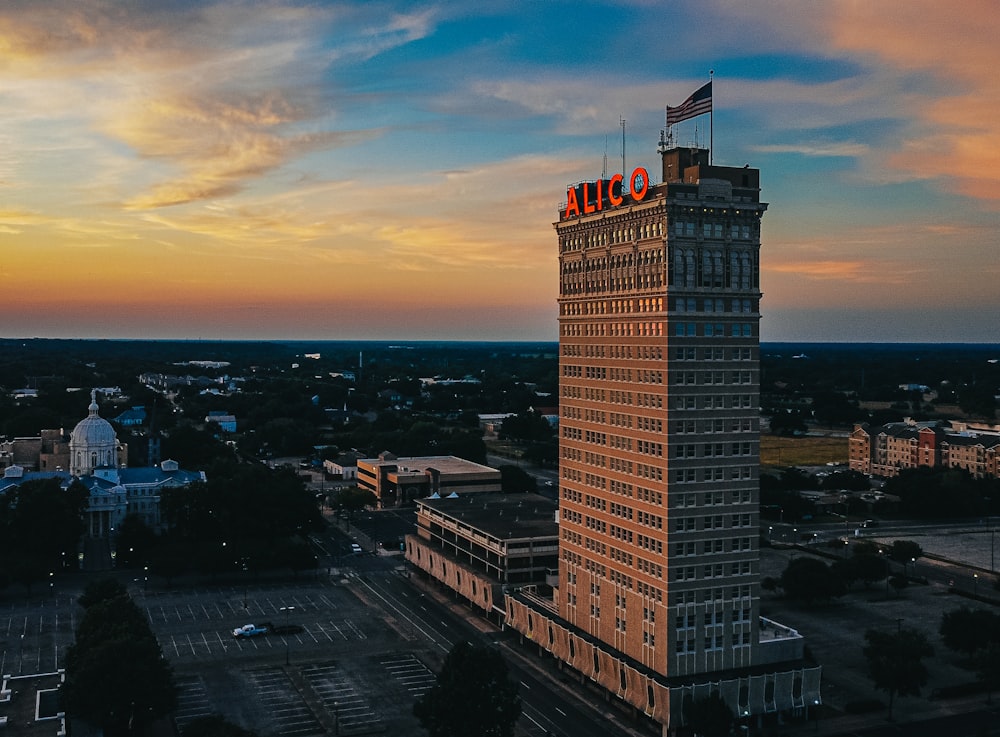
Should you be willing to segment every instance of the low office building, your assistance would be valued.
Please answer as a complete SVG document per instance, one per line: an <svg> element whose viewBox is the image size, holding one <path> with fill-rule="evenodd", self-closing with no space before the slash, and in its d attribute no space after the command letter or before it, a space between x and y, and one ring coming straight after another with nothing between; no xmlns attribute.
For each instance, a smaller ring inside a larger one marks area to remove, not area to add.
<svg viewBox="0 0 1000 737"><path fill-rule="evenodd" d="M416 534L406 536L406 559L414 566L462 596L492 619L499 621L504 610L502 591L507 586L543 585L552 581L558 566L558 508L555 502L534 494L501 494L487 493L445 498L417 500Z"/></svg>
<svg viewBox="0 0 1000 737"><path fill-rule="evenodd" d="M442 497L454 494L501 492L501 475L499 470L452 456L399 457L384 451L378 458L357 459L357 481L359 488L369 491L376 497L378 508L382 509L411 504L417 499L436 495Z"/></svg>

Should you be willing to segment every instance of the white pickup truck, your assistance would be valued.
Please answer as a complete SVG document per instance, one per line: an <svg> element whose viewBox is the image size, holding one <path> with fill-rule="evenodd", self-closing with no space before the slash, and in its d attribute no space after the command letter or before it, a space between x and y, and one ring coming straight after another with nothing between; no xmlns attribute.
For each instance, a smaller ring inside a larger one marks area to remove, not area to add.
<svg viewBox="0 0 1000 737"><path fill-rule="evenodd" d="M233 636L237 638L247 638L259 635L264 635L268 633L268 627L264 626L259 626L252 624L246 624L237 628L232 631Z"/></svg>

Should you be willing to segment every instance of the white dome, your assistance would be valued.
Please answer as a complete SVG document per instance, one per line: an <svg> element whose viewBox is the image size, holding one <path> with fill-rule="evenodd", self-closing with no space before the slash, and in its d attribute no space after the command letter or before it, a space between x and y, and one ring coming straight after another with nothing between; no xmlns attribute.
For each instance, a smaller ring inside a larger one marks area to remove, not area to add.
<svg viewBox="0 0 1000 737"><path fill-rule="evenodd" d="M113 427L109 422L98 415L98 406L96 402L96 397L92 395L92 401L89 407L89 416L77 424L73 430L70 437L71 445L86 448L96 446L113 445L117 444L117 437Z"/></svg>
<svg viewBox="0 0 1000 737"><path fill-rule="evenodd" d="M118 466L118 454L119 446L115 432L110 423L99 416L96 398L96 391L92 391L89 409L89 416L76 425L70 436L70 473L77 476L91 475L99 468L114 468Z"/></svg>

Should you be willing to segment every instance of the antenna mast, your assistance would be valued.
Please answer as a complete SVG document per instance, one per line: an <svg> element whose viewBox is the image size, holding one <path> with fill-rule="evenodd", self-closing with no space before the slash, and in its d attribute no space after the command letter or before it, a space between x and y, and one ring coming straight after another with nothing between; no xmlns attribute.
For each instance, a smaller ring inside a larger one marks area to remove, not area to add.
<svg viewBox="0 0 1000 737"><path fill-rule="evenodd" d="M626 174L626 144L625 139L626 121L624 118L620 118L620 122L622 130L622 176L624 177Z"/></svg>

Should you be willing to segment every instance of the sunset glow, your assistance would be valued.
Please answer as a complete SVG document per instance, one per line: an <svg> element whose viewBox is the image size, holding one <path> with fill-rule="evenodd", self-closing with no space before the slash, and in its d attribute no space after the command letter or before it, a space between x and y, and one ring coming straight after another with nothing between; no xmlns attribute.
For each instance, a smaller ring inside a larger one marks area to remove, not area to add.
<svg viewBox="0 0 1000 737"><path fill-rule="evenodd" d="M0 334L10 337L543 340L556 339L556 220L569 184L622 170L620 118L626 118L626 167L660 172L656 150L666 105L678 105L714 72L714 161L760 168L766 213L762 238L762 340L996 341L995 315L1000 311L1000 260L996 259L1000 213L1000 19L991 0L803 3L792 0L670 2L389 2L12 0L0 6L3 117L0 121ZM679 141L709 143L709 116L675 126Z"/></svg>

